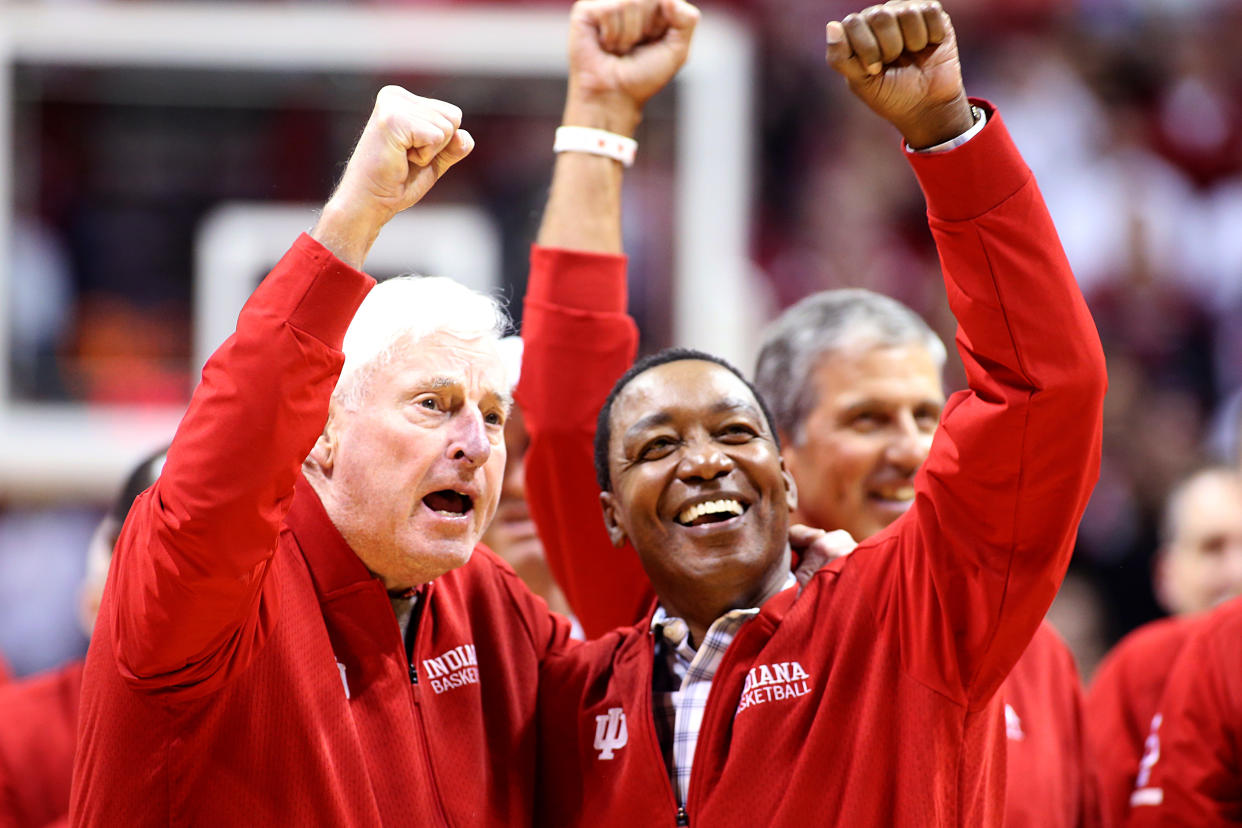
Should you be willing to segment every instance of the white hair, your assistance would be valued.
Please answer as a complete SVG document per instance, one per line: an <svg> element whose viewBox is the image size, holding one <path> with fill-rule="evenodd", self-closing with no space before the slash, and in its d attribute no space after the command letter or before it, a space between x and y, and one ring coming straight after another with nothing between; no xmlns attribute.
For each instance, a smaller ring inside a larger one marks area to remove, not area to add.
<svg viewBox="0 0 1242 828"><path fill-rule="evenodd" d="M468 341L498 341L510 324L508 315L498 299L469 288L446 277L420 276L415 275L391 278L377 285L362 302L348 328L342 344L345 362L332 396L347 408L355 408L361 403L369 376L390 359L399 346L411 346L430 335L443 333Z"/></svg>
<svg viewBox="0 0 1242 828"><path fill-rule="evenodd" d="M805 439L805 421L815 407L819 390L812 378L816 364L825 355L852 347L889 347L915 345L925 348L938 369L942 371L948 355L944 343L920 316L897 300L863 289L852 288L821 291L806 297L786 310L766 328L756 366L754 382L773 412L776 427L785 433L796 446Z"/></svg>

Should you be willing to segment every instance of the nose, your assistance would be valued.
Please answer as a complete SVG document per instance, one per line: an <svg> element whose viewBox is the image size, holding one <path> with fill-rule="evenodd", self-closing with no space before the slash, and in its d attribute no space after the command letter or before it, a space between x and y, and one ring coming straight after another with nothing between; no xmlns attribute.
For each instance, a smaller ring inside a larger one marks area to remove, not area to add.
<svg viewBox="0 0 1242 828"><path fill-rule="evenodd" d="M492 447L482 413L477 410L463 408L454 415L449 443L447 451L450 458L455 461L461 461L471 467L478 467L486 463L492 451Z"/></svg>
<svg viewBox="0 0 1242 828"><path fill-rule="evenodd" d="M932 434L920 427L912 412L903 411L895 418L892 438L886 447L885 456L888 462L909 474L915 473L929 454Z"/></svg>
<svg viewBox="0 0 1242 828"><path fill-rule="evenodd" d="M727 474L733 470L735 465L731 457L723 451L719 445L706 438L689 440L678 468L678 477L683 480L691 480L710 481Z"/></svg>

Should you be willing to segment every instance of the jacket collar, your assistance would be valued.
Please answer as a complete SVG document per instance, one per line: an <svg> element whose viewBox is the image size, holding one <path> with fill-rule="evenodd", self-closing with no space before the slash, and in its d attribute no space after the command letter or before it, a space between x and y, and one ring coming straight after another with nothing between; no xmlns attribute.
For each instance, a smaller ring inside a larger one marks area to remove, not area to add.
<svg viewBox="0 0 1242 828"><path fill-rule="evenodd" d="M294 536L311 573L316 591L322 599L369 582L374 582L382 587L377 578L369 571L341 535L327 514L317 494L303 475L299 474L296 481L293 502L285 522Z"/></svg>

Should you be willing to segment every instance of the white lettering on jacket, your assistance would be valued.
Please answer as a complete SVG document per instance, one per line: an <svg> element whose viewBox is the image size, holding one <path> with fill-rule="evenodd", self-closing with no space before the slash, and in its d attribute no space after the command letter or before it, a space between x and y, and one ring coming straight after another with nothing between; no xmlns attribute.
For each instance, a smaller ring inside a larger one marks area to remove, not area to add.
<svg viewBox="0 0 1242 828"><path fill-rule="evenodd" d="M1130 800L1131 807L1156 806L1163 804L1163 788L1150 786L1152 772L1161 755L1160 730L1163 719L1162 713L1157 712L1153 717L1136 778L1135 787Z"/></svg>
<svg viewBox="0 0 1242 828"><path fill-rule="evenodd" d="M1004 709L1007 739L1011 741L1023 741L1025 737L1021 719L1014 708L1009 703L1005 703Z"/></svg>
<svg viewBox="0 0 1242 828"><path fill-rule="evenodd" d="M594 742L594 748L600 752L599 759L604 760L610 760L614 758L615 752L625 746L628 741L628 729L623 708L615 707L608 709L607 713L596 716L596 728Z"/></svg>
<svg viewBox="0 0 1242 828"><path fill-rule="evenodd" d="M474 644L464 644L453 648L437 656L422 661L423 672L436 695L449 690L480 682L476 650Z"/></svg>
<svg viewBox="0 0 1242 828"><path fill-rule="evenodd" d="M768 702L794 699L807 695L810 691L810 677L798 661L756 665L748 671L737 713L750 707Z"/></svg>

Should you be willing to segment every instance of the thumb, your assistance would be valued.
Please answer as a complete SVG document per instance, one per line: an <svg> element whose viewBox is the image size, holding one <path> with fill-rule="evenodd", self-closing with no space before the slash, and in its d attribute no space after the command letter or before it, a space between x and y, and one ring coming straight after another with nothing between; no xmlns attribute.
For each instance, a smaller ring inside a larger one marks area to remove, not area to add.
<svg viewBox="0 0 1242 828"><path fill-rule="evenodd" d="M788 528L788 536L791 547L798 550L804 549L818 538L827 534L824 530L812 527L802 524L791 524Z"/></svg>
<svg viewBox="0 0 1242 828"><path fill-rule="evenodd" d="M474 139L467 130L458 129L443 150L432 160L431 165L437 178L455 164L466 157L474 149Z"/></svg>

